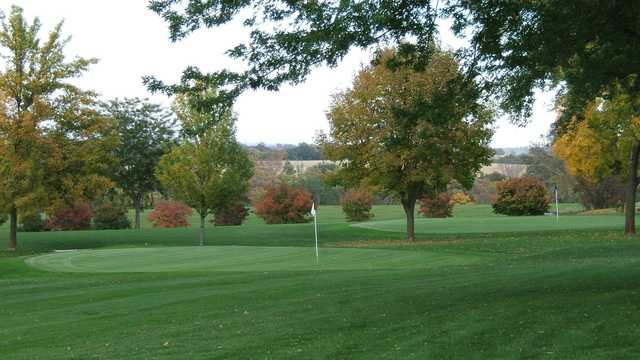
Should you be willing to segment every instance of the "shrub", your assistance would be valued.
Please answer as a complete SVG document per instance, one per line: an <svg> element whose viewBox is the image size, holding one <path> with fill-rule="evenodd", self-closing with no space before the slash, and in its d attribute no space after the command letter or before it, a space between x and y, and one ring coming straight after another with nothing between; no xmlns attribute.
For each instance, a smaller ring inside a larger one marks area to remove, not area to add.
<svg viewBox="0 0 640 360"><path fill-rule="evenodd" d="M464 193L464 192L459 191L450 196L450 200L451 204L455 206L456 205L460 205L469 204L473 202L470 196Z"/></svg>
<svg viewBox="0 0 640 360"><path fill-rule="evenodd" d="M374 216L371 212L373 201L373 196L369 193L365 191L349 191L343 195L340 202L344 213L348 221L365 221L370 219Z"/></svg>
<svg viewBox="0 0 640 360"><path fill-rule="evenodd" d="M47 221L45 227L48 230L55 230L59 231L70 230L83 230L90 229L91 225L92 212L88 203L82 202L70 207L55 209Z"/></svg>
<svg viewBox="0 0 640 360"><path fill-rule="evenodd" d="M236 226L242 224L249 214L249 209L245 206L245 202L241 200L230 203L227 207L224 207L216 210L214 216L213 222L215 226Z"/></svg>
<svg viewBox="0 0 640 360"><path fill-rule="evenodd" d="M152 222L154 228L166 228L189 227L190 225L186 218L193 213L192 209L183 203L172 201L158 201L155 206L153 211L148 215L148 219Z"/></svg>
<svg viewBox="0 0 640 360"><path fill-rule="evenodd" d="M45 230L45 223L40 212L30 213L25 215L21 217L20 221L20 225L17 231L26 232L40 232Z"/></svg>
<svg viewBox="0 0 640 360"><path fill-rule="evenodd" d="M127 209L123 207L117 206L111 203L106 203L97 207L94 212L94 225L97 230L116 229L127 229L131 227L131 224L127 213Z"/></svg>
<svg viewBox="0 0 640 360"><path fill-rule="evenodd" d="M254 204L255 214L264 219L267 224L302 223L310 221L308 217L312 203L312 199L311 194L303 189L292 187L283 182L278 185L267 187L259 200Z"/></svg>
<svg viewBox="0 0 640 360"><path fill-rule="evenodd" d="M531 215L542 215L548 210L549 204L549 195L544 185L539 181L532 177L527 176L525 177L508 179L497 183L497 196L496 200L493 204L494 213L514 216Z"/></svg>
<svg viewBox="0 0 640 360"><path fill-rule="evenodd" d="M579 202L588 210L610 208L620 208L624 205L625 188L624 183L616 176L608 176L596 182L578 176L574 190L578 195Z"/></svg>
<svg viewBox="0 0 640 360"><path fill-rule="evenodd" d="M424 217L431 218L440 218L451 217L452 215L453 204L450 197L447 192L443 192L433 197L425 197L420 200L420 207L419 211Z"/></svg>

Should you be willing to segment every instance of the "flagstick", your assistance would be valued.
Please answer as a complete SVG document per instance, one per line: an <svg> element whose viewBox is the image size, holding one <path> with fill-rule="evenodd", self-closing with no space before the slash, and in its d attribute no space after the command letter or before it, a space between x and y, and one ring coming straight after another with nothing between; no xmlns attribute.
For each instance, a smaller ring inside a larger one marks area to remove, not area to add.
<svg viewBox="0 0 640 360"><path fill-rule="evenodd" d="M315 239L315 246L316 260L316 264L318 264L319 260L318 242L317 223L317 218L318 217L314 216L314 221Z"/></svg>
<svg viewBox="0 0 640 360"><path fill-rule="evenodd" d="M316 264L318 264L319 260L318 242L317 223L317 215L315 207L315 203L314 202L312 203L311 214L314 218L314 222L315 242L315 248L316 260Z"/></svg>
<svg viewBox="0 0 640 360"><path fill-rule="evenodd" d="M558 223L559 219L559 211L558 194L558 189L556 184L555 189L555 193L556 211L556 220Z"/></svg>

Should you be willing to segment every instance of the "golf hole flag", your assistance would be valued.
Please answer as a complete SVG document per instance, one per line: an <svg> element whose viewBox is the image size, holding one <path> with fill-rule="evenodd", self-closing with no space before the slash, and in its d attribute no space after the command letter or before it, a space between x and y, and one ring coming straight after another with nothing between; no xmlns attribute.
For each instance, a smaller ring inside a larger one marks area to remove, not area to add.
<svg viewBox="0 0 640 360"><path fill-rule="evenodd" d="M312 206L310 213L313 216L314 220L314 224L315 242L315 249L316 259L316 263L318 263L319 259L318 245L318 241L317 222L317 218L316 213L315 204L313 201Z"/></svg>

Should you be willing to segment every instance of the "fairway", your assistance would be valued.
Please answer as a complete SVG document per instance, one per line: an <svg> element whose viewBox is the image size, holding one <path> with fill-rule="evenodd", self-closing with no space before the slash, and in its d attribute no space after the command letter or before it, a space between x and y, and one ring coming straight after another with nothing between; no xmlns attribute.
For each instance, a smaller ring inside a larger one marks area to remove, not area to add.
<svg viewBox="0 0 640 360"><path fill-rule="evenodd" d="M611 229L624 227L624 217L615 215L569 216L561 216L558 221L554 216L532 216L510 217L492 215L494 216L472 217L432 218L428 219L422 218L415 218L415 233L429 234L483 233L506 232L521 232L567 230L600 229ZM356 224L352 226L391 232L404 232L406 228L406 220L402 219L378 221Z"/></svg>
<svg viewBox="0 0 640 360"><path fill-rule="evenodd" d="M322 249L321 260L316 265L313 247L258 247L236 246L213 246L209 247L173 247L67 251L27 258L26 263L41 270L61 272L162 272L185 271L287 271L326 270L360 270L415 269L453 265L464 265L478 262L483 257L467 254L463 255L447 253L406 251L400 250L344 249L329 248Z"/></svg>
<svg viewBox="0 0 640 360"><path fill-rule="evenodd" d="M339 206L322 206L319 230L320 259L316 265L312 224L267 225L252 218L248 225L236 227L208 227L207 246L188 246L197 243L197 228L22 233L19 252L0 252L0 359L364 359L500 359L523 358L578 359L637 359L640 333L640 240L623 236L620 228L609 229L622 221L622 216L562 216L558 225L552 217L503 217L492 214L489 205L457 206L452 219L417 219L419 234L414 244L405 241L403 213L399 206L374 207L377 222L358 227L344 221Z"/></svg>

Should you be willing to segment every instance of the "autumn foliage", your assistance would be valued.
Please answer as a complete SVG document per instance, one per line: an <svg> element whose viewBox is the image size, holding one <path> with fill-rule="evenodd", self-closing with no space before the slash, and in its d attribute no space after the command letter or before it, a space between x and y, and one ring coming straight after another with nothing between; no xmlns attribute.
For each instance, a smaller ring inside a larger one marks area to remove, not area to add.
<svg viewBox="0 0 640 360"><path fill-rule="evenodd" d="M461 191L456 191L458 192L453 193L450 198L450 203L453 205L460 205L469 204L473 202L472 198L468 195Z"/></svg>
<svg viewBox="0 0 640 360"><path fill-rule="evenodd" d="M152 222L154 228L166 228L189 227L190 225L187 220L188 216L192 215L193 211L192 209L183 203L172 201L161 201L157 202L153 211L148 215L148 219Z"/></svg>
<svg viewBox="0 0 640 360"><path fill-rule="evenodd" d="M246 218L249 214L249 211L245 205L244 201L237 201L231 203L227 206L222 208L216 209L212 222L217 226L234 226L241 225Z"/></svg>
<svg viewBox="0 0 640 360"><path fill-rule="evenodd" d="M267 187L261 197L254 205L254 212L268 224L299 223L303 223L309 221L309 214L312 204L312 197L310 193L303 189L293 187L283 182L277 185Z"/></svg>
<svg viewBox="0 0 640 360"><path fill-rule="evenodd" d="M346 193L342 196L340 201L344 214L349 221L365 221L370 219L374 216L371 212L373 201L373 196L368 192L360 190L354 190Z"/></svg>
<svg viewBox="0 0 640 360"><path fill-rule="evenodd" d="M54 210L48 219L45 226L47 230L61 231L66 230L86 230L91 228L91 223L92 213L90 205L85 202L81 202L69 207L65 207Z"/></svg>
<svg viewBox="0 0 640 360"><path fill-rule="evenodd" d="M533 215L542 215L548 210L549 204L549 195L547 190L543 184L538 180L532 177L521 177L508 179L497 183L497 196L496 200L493 204L494 213L514 216Z"/></svg>
<svg viewBox="0 0 640 360"><path fill-rule="evenodd" d="M452 216L453 204L451 198L447 192L443 192L433 197L425 197L420 200L420 207L419 211L424 217L431 218L444 218Z"/></svg>

